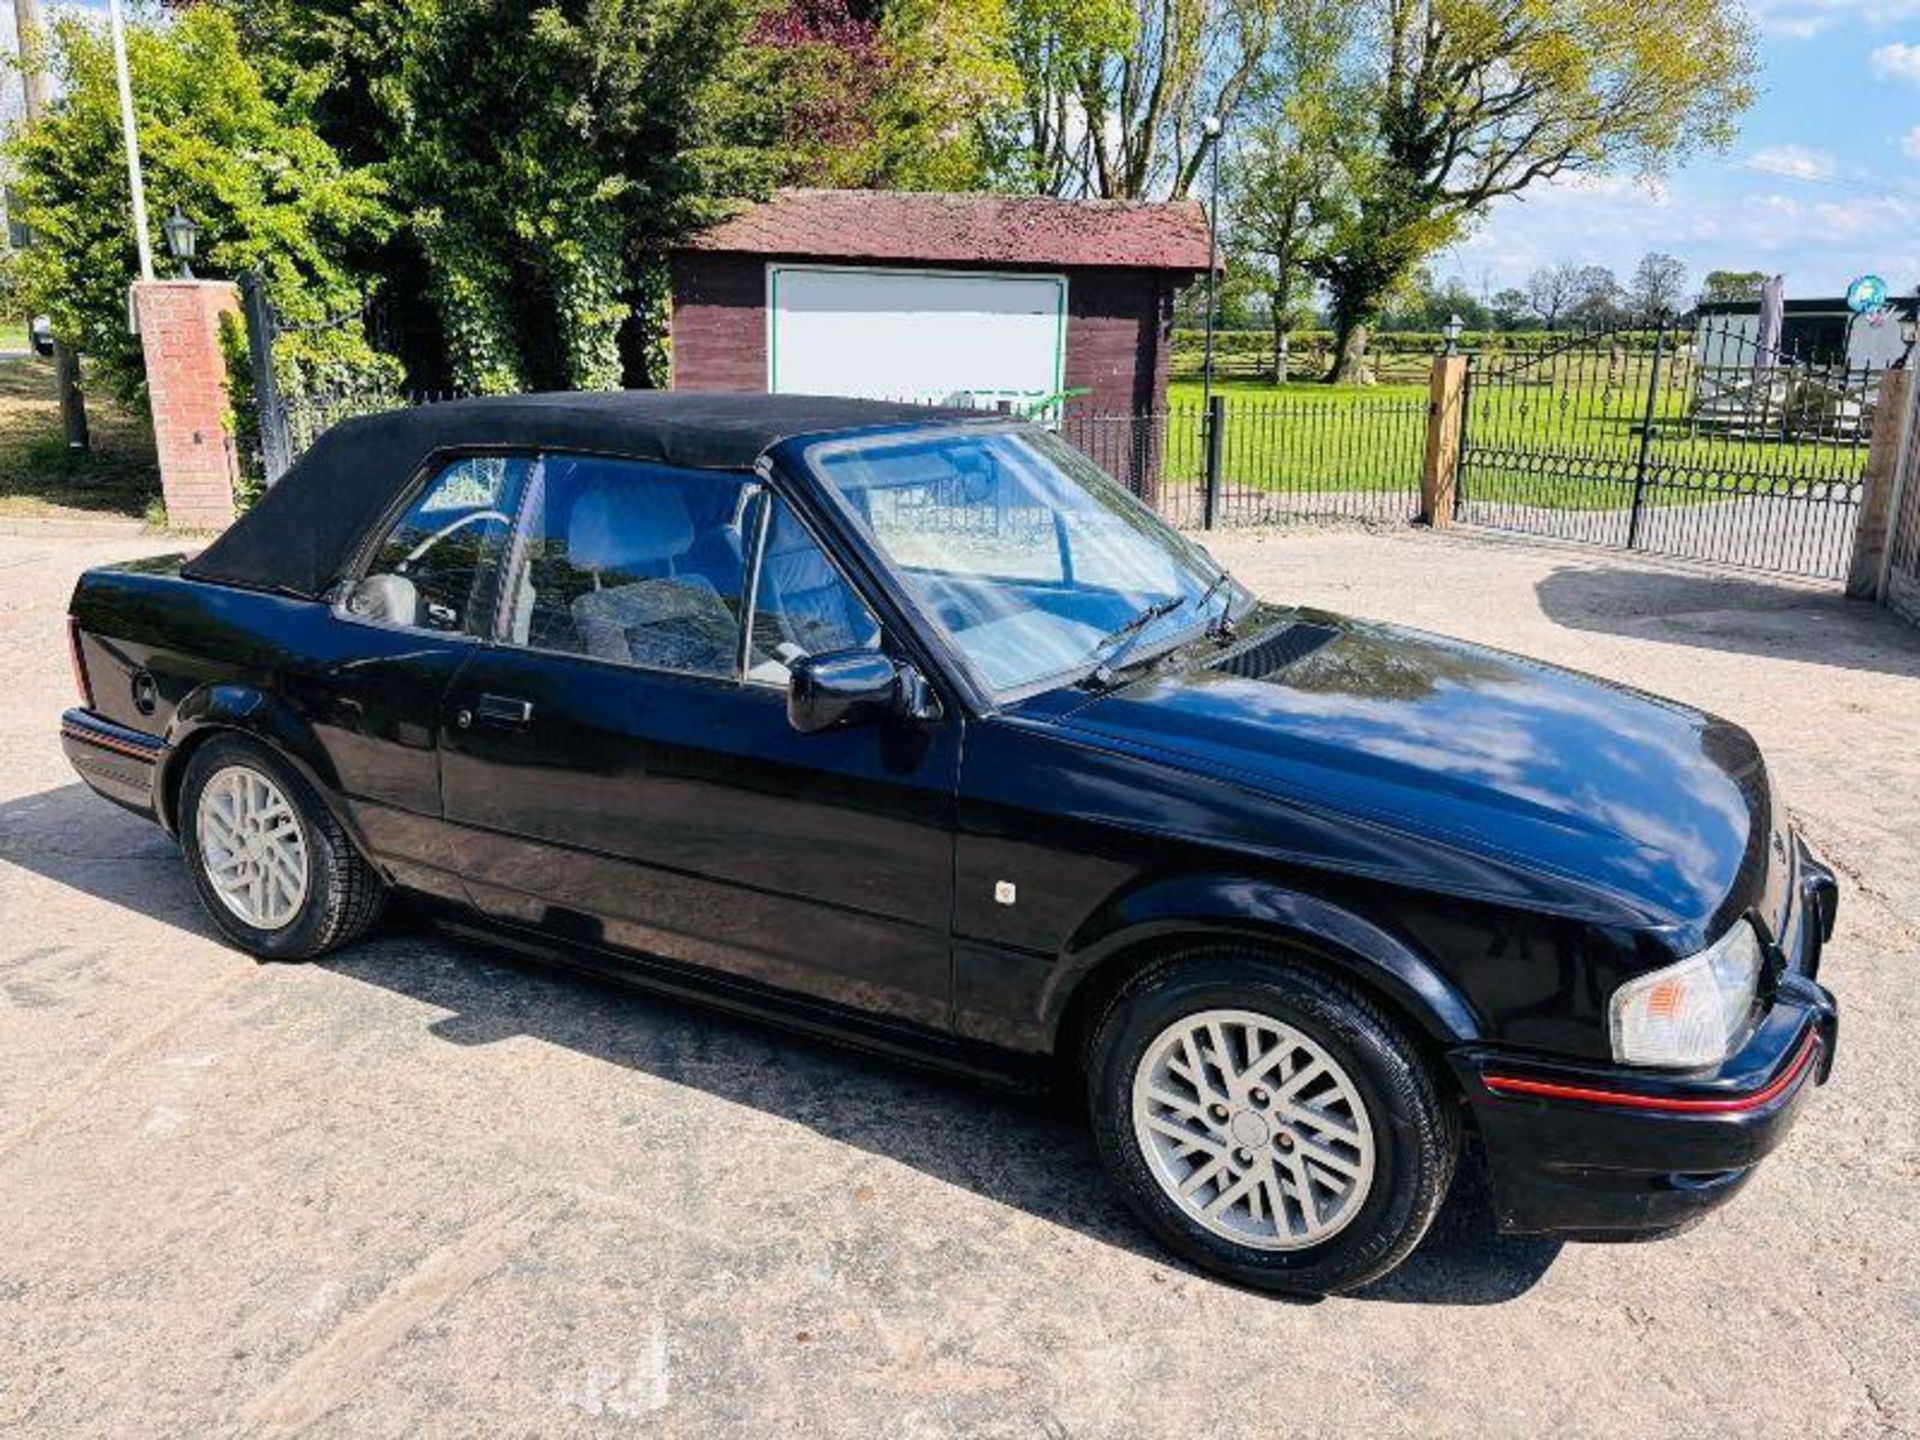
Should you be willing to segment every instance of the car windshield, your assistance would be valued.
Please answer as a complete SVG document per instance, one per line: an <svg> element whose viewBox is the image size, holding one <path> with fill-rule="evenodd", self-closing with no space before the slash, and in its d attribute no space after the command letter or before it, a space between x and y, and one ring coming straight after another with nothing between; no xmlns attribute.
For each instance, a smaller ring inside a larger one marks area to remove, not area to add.
<svg viewBox="0 0 1920 1440"><path fill-rule="evenodd" d="M1034 427L916 432L820 443L807 453L812 468L849 504L929 616L942 627L975 671L997 694L1027 693L1145 657L1220 617L1241 597L1204 552L1184 539L1064 440Z"/></svg>

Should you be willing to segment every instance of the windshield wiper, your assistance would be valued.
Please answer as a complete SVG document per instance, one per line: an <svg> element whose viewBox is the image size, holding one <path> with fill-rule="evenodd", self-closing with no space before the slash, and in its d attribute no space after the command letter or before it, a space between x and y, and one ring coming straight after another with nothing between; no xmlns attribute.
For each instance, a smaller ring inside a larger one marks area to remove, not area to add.
<svg viewBox="0 0 1920 1440"><path fill-rule="evenodd" d="M1110 646L1118 646L1098 663L1089 678L1104 688L1112 684L1118 668L1153 623L1184 605L1188 597L1175 596L1149 605L1132 618L1102 638L1096 647L1096 653Z"/></svg>
<svg viewBox="0 0 1920 1440"><path fill-rule="evenodd" d="M1234 638L1235 628L1232 615L1232 597L1229 591L1226 605L1218 617L1208 619L1205 633L1208 637L1226 640ZM1197 607L1203 614L1215 595L1231 583L1231 575L1223 567L1196 602Z"/></svg>

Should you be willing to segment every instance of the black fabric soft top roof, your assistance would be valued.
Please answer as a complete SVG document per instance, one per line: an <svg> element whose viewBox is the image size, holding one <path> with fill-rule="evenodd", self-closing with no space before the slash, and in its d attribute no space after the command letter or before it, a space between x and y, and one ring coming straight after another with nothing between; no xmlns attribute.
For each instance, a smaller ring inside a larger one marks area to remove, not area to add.
<svg viewBox="0 0 1920 1440"><path fill-rule="evenodd" d="M529 395L452 401L350 420L328 429L257 505L182 569L189 578L318 598L337 581L364 536L436 451L493 447L594 451L689 468L747 470L774 443L798 436L905 424L988 418L977 412L835 397L625 391Z"/></svg>

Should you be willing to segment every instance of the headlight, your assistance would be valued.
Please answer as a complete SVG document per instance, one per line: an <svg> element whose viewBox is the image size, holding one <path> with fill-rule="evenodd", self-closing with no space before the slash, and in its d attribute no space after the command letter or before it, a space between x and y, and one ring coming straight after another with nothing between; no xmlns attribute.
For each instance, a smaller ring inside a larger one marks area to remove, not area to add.
<svg viewBox="0 0 1920 1440"><path fill-rule="evenodd" d="M1679 1068L1697 1068L1722 1062L1742 1032L1752 1008L1763 966L1763 951L1752 924L1743 917L1715 944L1685 960L1624 984L1613 994L1610 1010L1611 1043L1615 1059L1626 1064Z"/></svg>

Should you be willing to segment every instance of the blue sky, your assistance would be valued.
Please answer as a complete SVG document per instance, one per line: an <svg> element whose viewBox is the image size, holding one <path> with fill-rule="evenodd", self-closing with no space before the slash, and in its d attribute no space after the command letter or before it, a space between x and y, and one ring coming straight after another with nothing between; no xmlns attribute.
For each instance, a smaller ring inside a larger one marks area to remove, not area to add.
<svg viewBox="0 0 1920 1440"><path fill-rule="evenodd" d="M1920 284L1920 0L1751 0L1749 8L1760 28L1762 92L1730 153L1701 157L1652 188L1622 177L1565 180L1498 205L1474 235L1434 264L1439 275L1457 275L1474 291L1520 283L1536 266L1562 261L1609 265L1624 278L1649 248L1670 252L1687 263L1694 285L1711 268L1785 273L1789 297L1837 296L1854 276L1873 270L1902 292Z"/></svg>

